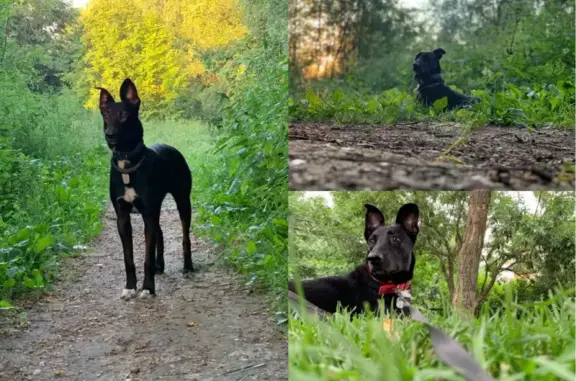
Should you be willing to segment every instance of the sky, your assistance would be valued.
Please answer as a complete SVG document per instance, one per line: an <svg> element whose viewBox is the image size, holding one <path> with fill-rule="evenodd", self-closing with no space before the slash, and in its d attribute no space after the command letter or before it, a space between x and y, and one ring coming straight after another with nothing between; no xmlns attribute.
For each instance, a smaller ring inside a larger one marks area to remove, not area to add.
<svg viewBox="0 0 576 381"><path fill-rule="evenodd" d="M72 0L72 5L75 7L83 7L87 4L89 0Z"/></svg>

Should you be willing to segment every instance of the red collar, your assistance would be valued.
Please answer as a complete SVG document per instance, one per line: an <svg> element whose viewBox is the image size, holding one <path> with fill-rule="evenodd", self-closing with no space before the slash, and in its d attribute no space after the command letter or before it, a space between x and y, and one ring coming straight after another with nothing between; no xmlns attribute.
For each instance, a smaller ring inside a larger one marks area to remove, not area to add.
<svg viewBox="0 0 576 381"><path fill-rule="evenodd" d="M378 292L379 296L396 294L396 290L406 290L410 288L411 284L411 280L400 284L396 284L391 281L383 282L374 277L370 271L369 267L370 266L366 265L366 269L368 273L380 286Z"/></svg>

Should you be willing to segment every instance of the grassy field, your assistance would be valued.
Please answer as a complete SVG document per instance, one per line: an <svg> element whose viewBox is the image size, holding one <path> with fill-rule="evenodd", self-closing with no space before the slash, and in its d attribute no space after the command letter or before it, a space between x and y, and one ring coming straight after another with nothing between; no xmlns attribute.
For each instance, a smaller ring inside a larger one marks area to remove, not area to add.
<svg viewBox="0 0 576 381"><path fill-rule="evenodd" d="M192 214L196 214L196 210L204 203L209 201L208 185L204 179L203 172L209 170L211 165L215 165L216 160L213 150L217 134L216 129L200 121L143 121L145 131L144 136L145 144L149 147L155 143L162 143L171 145L178 149L185 157L187 161L193 176L193 188L191 197L194 210ZM193 229L198 230L194 223Z"/></svg>
<svg viewBox="0 0 576 381"><path fill-rule="evenodd" d="M292 381L332 381L341 380L352 381L465 380L454 371L440 362L432 349L427 329L419 323L408 320L397 320L393 321L391 337L383 329L383 320L369 315L352 319L345 313L337 313L326 322L309 315L291 319L289 329L289 367ZM514 302L509 292L496 314L485 309L478 318L463 318L453 313L434 314L430 311L422 311L432 323L462 344L476 360L498 380L574 380L575 374L575 323L574 292L558 293L546 301L520 305Z"/></svg>

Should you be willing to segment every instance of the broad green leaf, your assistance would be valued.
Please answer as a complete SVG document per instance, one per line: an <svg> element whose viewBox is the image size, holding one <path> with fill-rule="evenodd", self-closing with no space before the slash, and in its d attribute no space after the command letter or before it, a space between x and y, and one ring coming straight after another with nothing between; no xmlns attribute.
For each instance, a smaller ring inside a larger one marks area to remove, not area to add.
<svg viewBox="0 0 576 381"><path fill-rule="evenodd" d="M34 247L34 251L37 255L38 254L42 252L54 243L54 237L50 236L45 236L41 238L35 243Z"/></svg>
<svg viewBox="0 0 576 381"><path fill-rule="evenodd" d="M448 99L446 96L435 101L433 105L434 110L439 111L444 110L448 105Z"/></svg>

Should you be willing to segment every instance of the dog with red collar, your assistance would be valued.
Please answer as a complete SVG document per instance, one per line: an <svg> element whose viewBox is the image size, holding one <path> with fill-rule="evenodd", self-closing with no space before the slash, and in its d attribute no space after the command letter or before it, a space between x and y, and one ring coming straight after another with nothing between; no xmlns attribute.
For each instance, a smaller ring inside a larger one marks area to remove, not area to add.
<svg viewBox="0 0 576 381"><path fill-rule="evenodd" d="M297 293L299 288L305 299L323 311L333 313L337 311L338 305L354 314L362 313L367 307L374 312L378 312L378 303L383 300L386 314L392 311L399 313L409 314L409 310L398 298L398 292L409 300L415 262L415 257L413 252L418 232L419 210L416 204L409 203L404 205L398 210L395 223L386 226L383 213L375 206L366 203L364 236L368 247L366 259L366 263L358 266L351 272L343 276L334 276L302 281L298 286L294 280L289 281L288 290Z"/></svg>

